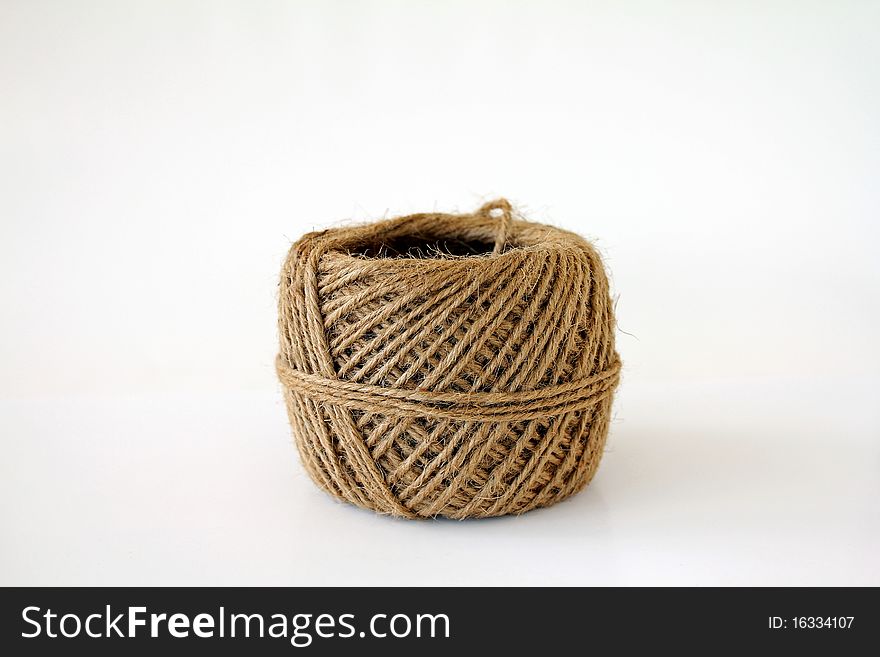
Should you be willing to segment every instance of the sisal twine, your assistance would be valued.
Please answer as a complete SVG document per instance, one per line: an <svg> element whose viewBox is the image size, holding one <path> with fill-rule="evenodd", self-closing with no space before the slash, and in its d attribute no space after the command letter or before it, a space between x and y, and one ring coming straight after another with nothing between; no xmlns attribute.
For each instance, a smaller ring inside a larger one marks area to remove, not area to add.
<svg viewBox="0 0 880 657"><path fill-rule="evenodd" d="M486 204L472 215L418 214L365 225L307 234L293 245L282 270L279 309L280 353L276 364L298 450L311 479L334 496L376 511L407 517L484 517L521 513L559 501L587 486L597 468L607 436L612 396L619 379L620 362L614 348L614 321L607 280L599 255L589 243L571 232L514 218L510 204L502 199Z"/></svg>

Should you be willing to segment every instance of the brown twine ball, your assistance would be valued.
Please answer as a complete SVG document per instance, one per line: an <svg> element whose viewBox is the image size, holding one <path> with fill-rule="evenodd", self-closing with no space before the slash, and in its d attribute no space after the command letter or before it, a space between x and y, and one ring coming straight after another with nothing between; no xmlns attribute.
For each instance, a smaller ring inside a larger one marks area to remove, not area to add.
<svg viewBox="0 0 880 657"><path fill-rule="evenodd" d="M620 363L614 347L614 320L607 279L599 256L591 244L571 232L514 218L510 204L502 199L486 204L473 214L417 214L364 225L309 233L293 244L281 273L279 312L280 353L276 364L297 446L311 479L332 495L378 512L413 518L439 516L462 518L518 514L562 500L587 485L596 471L606 439L613 393L619 379Z"/></svg>

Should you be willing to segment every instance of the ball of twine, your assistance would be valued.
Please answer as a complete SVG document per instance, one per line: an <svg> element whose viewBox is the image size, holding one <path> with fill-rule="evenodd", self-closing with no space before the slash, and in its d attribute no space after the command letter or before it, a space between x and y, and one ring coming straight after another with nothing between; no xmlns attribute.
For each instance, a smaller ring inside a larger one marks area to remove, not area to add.
<svg viewBox="0 0 880 657"><path fill-rule="evenodd" d="M573 233L516 218L509 203L502 199L486 204L473 214L417 214L373 223L306 234L292 246L282 270L279 309L280 353L276 362L294 435L304 466L316 484L337 497L374 511L408 517L485 517L521 513L562 500L587 485L596 471L607 436L612 396L619 379L620 363L614 347L614 320L607 279L599 256L591 244Z"/></svg>

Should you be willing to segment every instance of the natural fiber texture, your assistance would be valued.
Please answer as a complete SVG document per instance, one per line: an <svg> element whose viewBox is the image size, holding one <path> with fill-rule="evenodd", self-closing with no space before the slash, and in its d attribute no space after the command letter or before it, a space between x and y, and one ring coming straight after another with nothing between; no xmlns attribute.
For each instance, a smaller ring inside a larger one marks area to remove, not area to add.
<svg viewBox="0 0 880 657"><path fill-rule="evenodd" d="M313 481L332 494L359 506L404 517L483 517L520 513L558 501L582 489L594 475L606 441L613 392L618 382L620 363L614 348L614 322L607 281L599 256L589 243L573 233L515 218L508 202L500 199L466 215L420 214L364 225L307 234L292 246L282 271L279 310L280 352L277 365L298 450Z"/></svg>

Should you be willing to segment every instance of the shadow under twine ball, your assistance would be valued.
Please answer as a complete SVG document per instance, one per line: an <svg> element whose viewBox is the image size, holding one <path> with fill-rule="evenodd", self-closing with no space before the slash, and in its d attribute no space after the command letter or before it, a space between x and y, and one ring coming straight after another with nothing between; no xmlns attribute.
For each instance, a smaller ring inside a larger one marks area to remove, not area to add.
<svg viewBox="0 0 880 657"><path fill-rule="evenodd" d="M596 471L607 436L613 392L619 380L620 361L614 347L614 320L607 279L599 256L590 243L571 232L514 218L510 204L503 199L488 203L471 215L427 213L307 234L292 246L281 273L279 311L280 353L276 362L298 451L312 480L332 495L378 512L411 518L440 516L462 518L518 514L562 500L585 487Z"/></svg>

